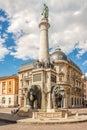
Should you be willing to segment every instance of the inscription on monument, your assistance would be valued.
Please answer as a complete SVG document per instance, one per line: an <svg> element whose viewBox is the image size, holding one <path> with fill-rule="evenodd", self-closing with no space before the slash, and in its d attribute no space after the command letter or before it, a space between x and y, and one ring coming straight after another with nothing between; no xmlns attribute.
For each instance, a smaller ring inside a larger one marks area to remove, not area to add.
<svg viewBox="0 0 87 130"><path fill-rule="evenodd" d="M33 77L33 82L41 81L41 73L37 74L34 74Z"/></svg>

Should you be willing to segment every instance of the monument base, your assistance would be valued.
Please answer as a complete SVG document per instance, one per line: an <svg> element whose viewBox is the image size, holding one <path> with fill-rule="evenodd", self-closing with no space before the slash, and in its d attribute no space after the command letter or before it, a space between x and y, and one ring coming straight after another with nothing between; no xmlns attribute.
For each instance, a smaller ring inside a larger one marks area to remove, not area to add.
<svg viewBox="0 0 87 130"><path fill-rule="evenodd" d="M26 107L22 107L24 108L21 108L17 114L18 116L23 117L27 117L36 119L45 118L51 118L49 119L54 118L65 118L71 115L70 111L69 111L66 109L46 109L48 110L42 109L30 109Z"/></svg>
<svg viewBox="0 0 87 130"><path fill-rule="evenodd" d="M38 112L38 110L36 109L30 109L26 107L22 107L24 108L21 108L17 114L18 116L23 117L27 117L32 118L33 114L33 112Z"/></svg>
<svg viewBox="0 0 87 130"><path fill-rule="evenodd" d="M33 118L37 119L46 118L51 118L49 119L58 118L65 118L71 115L70 111L66 110L62 109L64 110L60 109L50 109L46 111L46 110L41 109L41 110L37 112L33 112Z"/></svg>

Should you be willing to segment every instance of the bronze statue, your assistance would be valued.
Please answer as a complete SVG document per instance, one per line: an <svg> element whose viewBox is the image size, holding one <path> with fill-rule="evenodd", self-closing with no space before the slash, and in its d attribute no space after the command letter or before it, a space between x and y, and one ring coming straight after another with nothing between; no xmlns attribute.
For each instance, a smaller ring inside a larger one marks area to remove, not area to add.
<svg viewBox="0 0 87 130"><path fill-rule="evenodd" d="M48 14L49 10L47 5L45 3L44 5L42 14L43 16L43 18L48 18Z"/></svg>

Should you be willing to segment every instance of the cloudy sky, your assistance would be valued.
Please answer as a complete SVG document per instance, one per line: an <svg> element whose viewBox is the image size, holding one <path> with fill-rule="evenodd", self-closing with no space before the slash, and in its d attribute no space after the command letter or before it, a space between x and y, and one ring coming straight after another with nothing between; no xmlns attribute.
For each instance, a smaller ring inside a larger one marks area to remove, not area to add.
<svg viewBox="0 0 87 130"><path fill-rule="evenodd" d="M0 76L17 73L17 71L21 65L21 64L32 61L33 60L38 58L39 44L39 38L40 34L38 26L39 22L41 18L41 14L43 6L43 2L47 4L49 8L49 21L51 26L49 30L49 45L51 49L49 50L53 50L58 46L66 53L69 58L70 58L82 69L83 73L87 73L87 20L87 1L85 0L49 0L51 1L45 0L0 0Z"/></svg>

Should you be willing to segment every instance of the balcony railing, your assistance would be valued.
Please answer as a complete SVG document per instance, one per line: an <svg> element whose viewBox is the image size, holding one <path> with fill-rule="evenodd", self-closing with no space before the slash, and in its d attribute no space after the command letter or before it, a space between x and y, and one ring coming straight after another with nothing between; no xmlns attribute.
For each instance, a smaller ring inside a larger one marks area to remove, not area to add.
<svg viewBox="0 0 87 130"><path fill-rule="evenodd" d="M70 85L70 81L57 81L57 84L63 84Z"/></svg>
<svg viewBox="0 0 87 130"><path fill-rule="evenodd" d="M28 85L25 85L24 84L23 89L27 89L28 87Z"/></svg>
<svg viewBox="0 0 87 130"><path fill-rule="evenodd" d="M28 75L30 76L25 76L20 79L22 80L30 80L30 79L32 75Z"/></svg>

